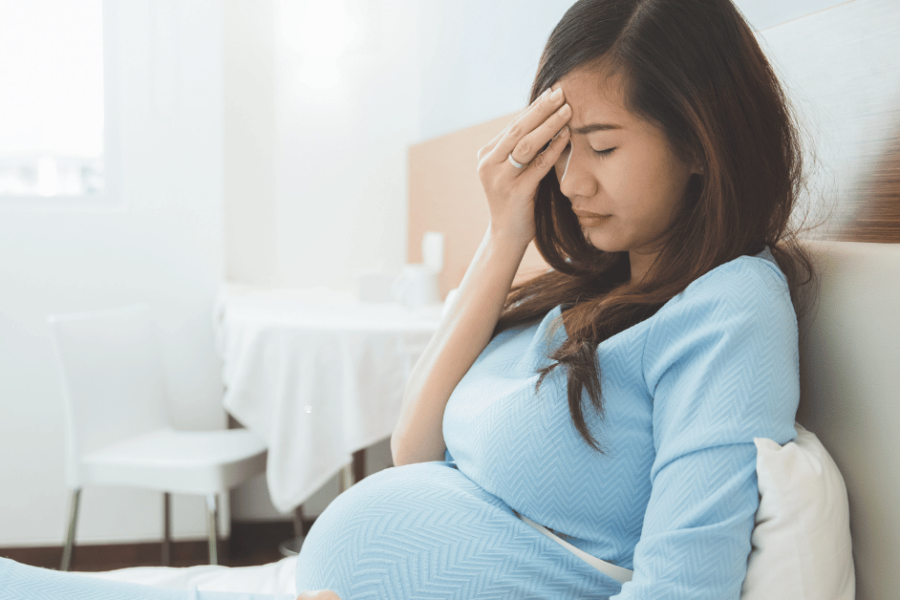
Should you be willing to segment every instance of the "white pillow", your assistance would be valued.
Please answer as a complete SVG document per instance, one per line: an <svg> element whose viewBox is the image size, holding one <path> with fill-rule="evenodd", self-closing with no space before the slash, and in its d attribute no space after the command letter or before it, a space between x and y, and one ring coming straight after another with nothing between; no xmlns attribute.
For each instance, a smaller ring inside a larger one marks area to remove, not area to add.
<svg viewBox="0 0 900 600"><path fill-rule="evenodd" d="M742 592L741 600L853 600L855 596L855 573L851 550L847 493L843 479L835 463L816 436L796 423L798 439L783 446L769 439L759 438L754 439L758 451L757 464L760 497L747 573Z"/></svg>

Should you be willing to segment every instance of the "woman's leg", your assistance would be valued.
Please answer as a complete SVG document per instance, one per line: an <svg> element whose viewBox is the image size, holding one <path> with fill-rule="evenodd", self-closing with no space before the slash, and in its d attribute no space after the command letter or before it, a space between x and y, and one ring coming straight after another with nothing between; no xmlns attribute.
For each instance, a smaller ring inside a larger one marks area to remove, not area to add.
<svg viewBox="0 0 900 600"><path fill-rule="evenodd" d="M11 560L0 558L0 600L76 600L80 599L125 600L294 600L292 595L255 594L214 592L205 592L194 589L175 589L154 587L124 582L104 580L74 573L68 573L24 565Z"/></svg>

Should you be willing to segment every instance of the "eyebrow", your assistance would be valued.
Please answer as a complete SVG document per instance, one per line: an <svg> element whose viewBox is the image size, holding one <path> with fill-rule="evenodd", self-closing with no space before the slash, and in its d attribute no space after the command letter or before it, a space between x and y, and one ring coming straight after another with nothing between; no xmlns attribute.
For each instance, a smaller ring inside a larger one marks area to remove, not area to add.
<svg viewBox="0 0 900 600"><path fill-rule="evenodd" d="M623 128L619 125L613 124L589 124L591 125L586 125L573 130L575 133L583 135L598 131L613 130Z"/></svg>

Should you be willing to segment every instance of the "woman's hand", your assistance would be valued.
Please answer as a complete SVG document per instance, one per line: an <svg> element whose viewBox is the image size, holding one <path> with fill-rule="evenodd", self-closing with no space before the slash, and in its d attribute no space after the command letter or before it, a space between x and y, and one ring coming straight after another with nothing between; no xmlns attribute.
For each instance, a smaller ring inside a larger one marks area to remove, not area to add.
<svg viewBox="0 0 900 600"><path fill-rule="evenodd" d="M301 593L297 598L297 600L341 600L339 596L334 592L330 590L316 590L314 591L306 591Z"/></svg>
<svg viewBox="0 0 900 600"><path fill-rule="evenodd" d="M524 112L511 123L505 130L479 151L478 173L488 199L490 215L490 230L493 235L526 245L534 238L535 232L533 203L539 182L554 165L568 143L570 133L567 125L572 113L570 106L565 103L562 88L554 91L548 89ZM518 169L512 161L524 165ZM540 152L549 141L549 146Z"/></svg>
<svg viewBox="0 0 900 600"><path fill-rule="evenodd" d="M444 411L451 394L491 339L511 286L528 244L535 236L534 198L539 182L553 166L568 142L569 134L565 127L571 116L571 109L565 105L562 90L554 94L544 94L499 135L480 151L478 171L489 202L490 226L460 285L458 299L443 319L407 380L401 414L391 439L394 464L400 466L413 463L444 460L446 448L443 432ZM518 169L508 159L511 153L514 159L523 165Z"/></svg>

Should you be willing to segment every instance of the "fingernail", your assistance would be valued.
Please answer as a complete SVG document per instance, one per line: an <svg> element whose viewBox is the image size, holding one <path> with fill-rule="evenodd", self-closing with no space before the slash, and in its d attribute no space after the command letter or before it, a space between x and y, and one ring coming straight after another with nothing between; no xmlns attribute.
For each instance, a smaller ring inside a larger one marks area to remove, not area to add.
<svg viewBox="0 0 900 600"><path fill-rule="evenodd" d="M552 92L551 97L552 99L557 100L561 98L562 96L562 88L558 88Z"/></svg>

